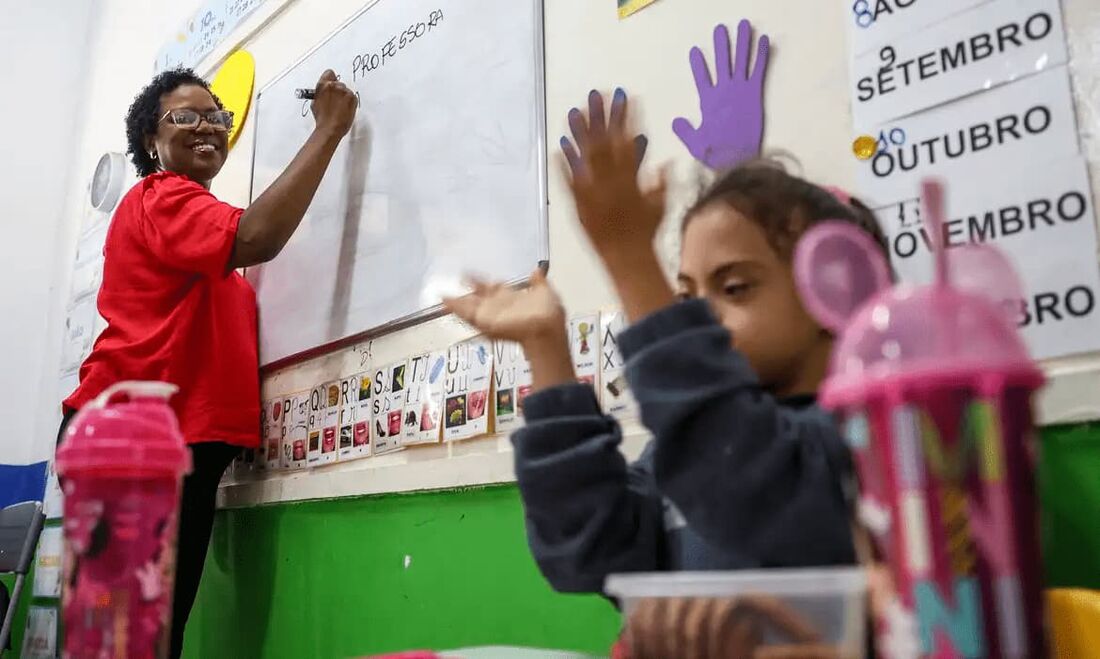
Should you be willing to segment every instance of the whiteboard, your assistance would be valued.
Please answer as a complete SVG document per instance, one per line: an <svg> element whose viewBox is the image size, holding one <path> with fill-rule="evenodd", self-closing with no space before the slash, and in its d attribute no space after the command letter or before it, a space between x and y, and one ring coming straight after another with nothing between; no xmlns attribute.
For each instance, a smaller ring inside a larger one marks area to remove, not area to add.
<svg viewBox="0 0 1100 659"><path fill-rule="evenodd" d="M361 98L355 125L340 146L300 226L277 259L246 272L259 297L261 364L268 365L353 338L405 325L436 311L442 295L458 293L463 275L471 273L507 281L523 280L547 254L545 144L541 0L374 0L258 94L251 195L254 201L281 173L315 127L308 102L295 99L295 88L313 88L321 72L331 67Z"/></svg>

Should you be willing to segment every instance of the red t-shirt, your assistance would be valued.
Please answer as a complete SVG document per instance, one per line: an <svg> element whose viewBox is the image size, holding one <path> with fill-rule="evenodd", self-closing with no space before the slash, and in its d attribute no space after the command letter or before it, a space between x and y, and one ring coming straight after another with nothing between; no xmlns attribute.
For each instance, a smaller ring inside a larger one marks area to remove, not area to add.
<svg viewBox="0 0 1100 659"><path fill-rule="evenodd" d="M144 178L127 193L116 210L106 238L103 280L97 307L108 324L80 371L80 386L63 404L69 409L79 409L115 382L126 380L156 380L176 384L180 390L171 400L187 442L221 441L245 447L259 446L259 377L256 296L250 284L236 272L227 270L242 210L217 200L209 191L185 176L163 171Z"/></svg>

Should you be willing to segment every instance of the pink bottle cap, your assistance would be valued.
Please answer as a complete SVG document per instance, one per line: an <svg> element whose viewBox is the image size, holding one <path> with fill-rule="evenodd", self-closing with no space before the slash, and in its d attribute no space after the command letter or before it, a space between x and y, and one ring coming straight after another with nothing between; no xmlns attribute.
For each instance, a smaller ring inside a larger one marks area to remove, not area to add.
<svg viewBox="0 0 1100 659"><path fill-rule="evenodd" d="M78 472L93 472L124 477L150 477L165 476L178 477L191 471L191 458L181 435L175 415L166 401L178 390L174 385L158 382L144 382L129 381L114 384L81 410L70 424L57 454L56 464L59 477L71 476Z"/></svg>
<svg viewBox="0 0 1100 659"><path fill-rule="evenodd" d="M943 187L932 180L922 185L922 197L936 261L936 279L929 285L891 284L886 258L879 246L864 232L850 223L824 222L805 234L797 246L794 263L796 280L807 311L837 336L828 376L819 393L823 406L835 408L862 404L873 398L902 399L923 388L950 386L974 387L992 394L1008 384L1037 388L1043 381L1014 324L1010 311L1023 297L1014 269L1001 253L989 245L970 245L945 251L940 243L944 218Z"/></svg>

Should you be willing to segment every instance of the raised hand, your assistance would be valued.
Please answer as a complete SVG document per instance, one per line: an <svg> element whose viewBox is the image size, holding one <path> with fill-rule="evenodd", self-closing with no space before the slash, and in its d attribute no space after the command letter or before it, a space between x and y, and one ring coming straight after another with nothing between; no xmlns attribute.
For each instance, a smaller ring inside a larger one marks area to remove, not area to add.
<svg viewBox="0 0 1100 659"><path fill-rule="evenodd" d="M663 171L656 185L644 190L638 185L638 149L630 127L628 104L624 94L617 93L613 101L609 119L605 114L602 96L597 93L589 95L589 107L587 113L575 108L570 113L570 123L581 152L571 155L566 149L566 159L570 165L562 170L572 191L581 225L599 254L606 261L610 257L627 253L652 253L654 239L665 210L665 181Z"/></svg>
<svg viewBox="0 0 1100 659"><path fill-rule="evenodd" d="M444 299L444 305L448 310L476 329L490 338L517 342L527 347L548 337L563 336L565 331L565 314L557 294L550 286L541 270L536 270L531 276L528 288L524 289L511 288L504 285L473 281L473 292L463 297Z"/></svg>
<svg viewBox="0 0 1100 659"><path fill-rule="evenodd" d="M750 75L749 69L752 28L749 20L742 20L739 25L735 59L731 70L731 50L728 30L725 25L718 25L714 30L715 76L713 80L702 50L694 46L690 52L690 60L700 100L701 122L697 129L684 117L673 120L672 129L695 158L711 169L726 169L760 155L764 127L763 86L769 58L770 41L767 35L760 37L755 64Z"/></svg>
<svg viewBox="0 0 1100 659"><path fill-rule="evenodd" d="M312 111L317 127L341 138L348 133L353 123L358 105L358 96L343 83L339 81L335 73L331 70L326 70L321 76L315 88L315 95L312 104Z"/></svg>
<svg viewBox="0 0 1100 659"><path fill-rule="evenodd" d="M576 107L567 115L571 131L577 143L576 147L566 136L561 136L560 145L563 153L574 175L583 164L586 127L583 114ZM636 154L636 163L639 168L645 156L648 145L648 139L645 135L639 134L634 139ZM621 112L627 102L627 97L624 90L617 88L613 95L611 111L612 115ZM600 108L601 113L604 106L604 100L600 91L592 90L589 96L589 103L590 113L594 112L593 108Z"/></svg>

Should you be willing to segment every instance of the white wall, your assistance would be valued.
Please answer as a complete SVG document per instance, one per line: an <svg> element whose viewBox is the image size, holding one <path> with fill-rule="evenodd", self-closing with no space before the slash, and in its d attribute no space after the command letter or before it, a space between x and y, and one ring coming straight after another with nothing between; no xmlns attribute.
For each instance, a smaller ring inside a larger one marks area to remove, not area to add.
<svg viewBox="0 0 1100 659"><path fill-rule="evenodd" d="M67 252L64 225L70 216L66 193L70 190L75 138L84 122L88 39L94 24L93 0L46 0L34 3L0 0L0 89L5 90L0 115L4 146L0 164L0 216L4 233L0 240L0 389L0 414L6 420L0 438L0 463L27 464L47 457L37 448L43 433L50 433L39 413L42 393L51 381L56 391L57 354L61 335L53 319L62 295L54 266Z"/></svg>
<svg viewBox="0 0 1100 659"><path fill-rule="evenodd" d="M855 161L850 157L851 121L847 106L847 64L842 0L749 0L731 5L728 0L662 0L624 23L616 20L611 0L546 0L548 151L555 153L567 110L584 99L588 89L621 85L644 105L644 123L651 140L649 164L672 159L676 162L675 216L694 190L698 174L668 127L678 114L695 115L694 89L686 55L696 43L710 53L710 32L717 21L732 25L745 16L776 45L768 78L766 148L783 148L797 155L808 177L824 183L853 184ZM122 118L133 95L148 79L157 49L199 0L178 3L129 0L102 0L96 3L99 26L83 75L87 90L77 122L82 135L66 147L46 150L65 154L74 169L63 201L68 209L79 208L90 173L102 151L123 149ZM240 503L497 481L511 478L509 446L504 438L492 437L452 446L434 446L232 488L229 498ZM34 314L19 316L37 328L0 326L0 333L19 332L18 341L0 339L0 394L19 391L21 378L8 373L42 373L47 382L19 398L23 415L19 433L49 434L54 421L59 310L68 289L68 272L77 233L70 221L56 235L36 235L36 245L50 245L37 253L48 261L58 254L52 297L46 283L14 299L23 308L37 303ZM247 34L264 27L244 44L256 58L258 90L362 6L367 0L267 0L280 14L263 9L238 31ZM469 333L451 319L442 319L285 370L264 380L264 397L287 394L360 371L368 348L377 362L387 362L416 350L441 348ZM564 187L551 167L550 192L551 278L576 313L614 305L613 296L575 225ZM1100 10L1094 0L1063 0L1071 47L1084 150L1095 159L1100 156L1095 34L1100 28ZM1078 358L1053 365L1060 377L1043 402L1047 421L1064 420L1089 407L1091 416L1100 418L1100 362L1094 358ZM242 204L248 201L252 125L248 122L213 191L227 201ZM0 260L2 281L33 282L32 275L48 276L51 264L35 264L27 245L4 240ZM207 73L228 48L220 48L198 68ZM70 67L78 62L69 50L64 61ZM8 276L9 260L23 265ZM23 171L50 171L47 163ZM630 446L635 451L642 438L636 435ZM43 24L41 35L58 33ZM5 291L3 310L12 309ZM41 150L38 137L28 141Z"/></svg>

